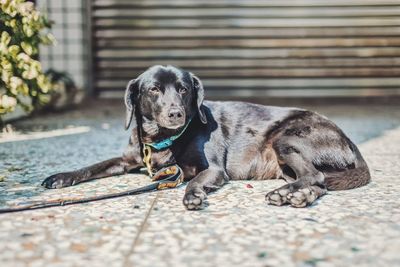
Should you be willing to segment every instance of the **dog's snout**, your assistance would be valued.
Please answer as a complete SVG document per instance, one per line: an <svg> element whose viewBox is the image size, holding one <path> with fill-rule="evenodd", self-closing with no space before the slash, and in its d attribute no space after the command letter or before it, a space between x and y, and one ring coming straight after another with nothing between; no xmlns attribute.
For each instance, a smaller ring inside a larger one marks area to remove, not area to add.
<svg viewBox="0 0 400 267"><path fill-rule="evenodd" d="M173 108L169 110L168 117L172 119L179 119L183 117L183 112L179 109Z"/></svg>

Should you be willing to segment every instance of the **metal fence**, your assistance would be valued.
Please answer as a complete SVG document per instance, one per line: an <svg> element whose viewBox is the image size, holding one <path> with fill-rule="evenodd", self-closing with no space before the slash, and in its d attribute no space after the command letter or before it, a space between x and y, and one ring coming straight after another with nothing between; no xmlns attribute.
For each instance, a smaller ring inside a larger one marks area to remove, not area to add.
<svg viewBox="0 0 400 267"><path fill-rule="evenodd" d="M154 64L171 64L193 71L203 80L209 95L226 96L282 96L387 95L400 93L400 0L296 0L292 1L270 0L109 0L78 1L74 0L40 0L46 3L50 14L60 12L63 19L56 37L65 49L59 53L49 53L49 65L55 57L61 57L57 63L74 73L94 94L102 96L120 96L127 81ZM69 19L70 13L83 12L82 20ZM82 51L74 44L85 41ZM74 28L81 28L82 34L73 34ZM72 3L76 3L76 9L68 6Z"/></svg>

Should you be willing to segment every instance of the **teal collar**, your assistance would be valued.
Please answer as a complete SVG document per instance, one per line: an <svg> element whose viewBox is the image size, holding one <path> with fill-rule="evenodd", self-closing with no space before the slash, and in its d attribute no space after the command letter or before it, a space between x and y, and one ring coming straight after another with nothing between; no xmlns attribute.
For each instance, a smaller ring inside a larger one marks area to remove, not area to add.
<svg viewBox="0 0 400 267"><path fill-rule="evenodd" d="M149 146L157 150L159 150L164 149L170 147L173 143L173 141L177 139L184 133L191 121L191 118L188 123L185 126L182 131L178 134L163 140L159 142L153 143L145 143L143 144Z"/></svg>

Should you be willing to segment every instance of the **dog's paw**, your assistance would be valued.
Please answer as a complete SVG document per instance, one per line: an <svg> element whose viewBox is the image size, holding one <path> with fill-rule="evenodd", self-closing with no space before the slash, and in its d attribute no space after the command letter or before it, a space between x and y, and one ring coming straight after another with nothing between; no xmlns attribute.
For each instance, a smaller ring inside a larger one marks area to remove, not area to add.
<svg viewBox="0 0 400 267"><path fill-rule="evenodd" d="M203 209L206 205L205 201L207 197L206 193L203 190L196 188L186 192L183 199L183 203L185 207L189 210L196 210Z"/></svg>
<svg viewBox="0 0 400 267"><path fill-rule="evenodd" d="M281 206L287 203L288 203L287 195L290 193L289 189L284 187L282 187L280 188L275 190L268 193L265 198L266 198L267 203L271 205Z"/></svg>
<svg viewBox="0 0 400 267"><path fill-rule="evenodd" d="M307 187L298 189L292 193L288 194L287 198L291 206L299 208L308 206L312 204L320 195L321 197L321 188L317 186L309 186Z"/></svg>
<svg viewBox="0 0 400 267"><path fill-rule="evenodd" d="M291 183L293 184L288 184L267 194L266 196L266 200L268 204L280 206L284 204L289 204L293 207L302 208L310 205L317 199L322 195L326 193L326 189L320 187L316 185L310 186L312 185L303 185L295 183Z"/></svg>
<svg viewBox="0 0 400 267"><path fill-rule="evenodd" d="M52 175L48 177L43 181L41 185L49 189L57 189L74 185L75 184L74 177L75 176L68 174L70 173L60 173L58 174Z"/></svg>

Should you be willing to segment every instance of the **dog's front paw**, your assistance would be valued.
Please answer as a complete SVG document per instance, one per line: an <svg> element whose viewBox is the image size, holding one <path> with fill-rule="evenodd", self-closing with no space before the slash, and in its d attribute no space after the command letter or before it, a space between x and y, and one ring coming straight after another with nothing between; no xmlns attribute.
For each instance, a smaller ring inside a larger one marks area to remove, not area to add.
<svg viewBox="0 0 400 267"><path fill-rule="evenodd" d="M197 188L193 188L195 189L189 190L187 191L183 199L183 203L188 210L196 210L203 209L206 205L205 201L207 197L206 193L201 189Z"/></svg>
<svg viewBox="0 0 400 267"><path fill-rule="evenodd" d="M75 184L74 177L74 176L68 173L61 173L53 175L52 175L47 178L43 181L41 185L49 189L56 189L71 186Z"/></svg>

